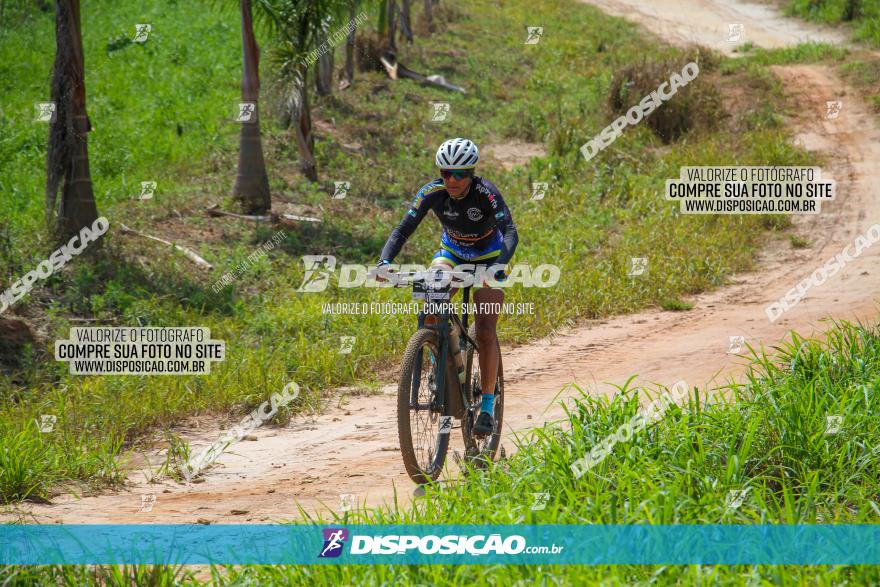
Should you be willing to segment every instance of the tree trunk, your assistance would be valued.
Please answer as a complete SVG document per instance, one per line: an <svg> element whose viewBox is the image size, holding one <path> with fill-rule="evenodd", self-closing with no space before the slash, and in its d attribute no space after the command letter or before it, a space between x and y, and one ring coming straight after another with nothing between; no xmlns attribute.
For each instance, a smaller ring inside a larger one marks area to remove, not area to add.
<svg viewBox="0 0 880 587"><path fill-rule="evenodd" d="M90 124L86 111L86 101L84 79L84 62L81 36L79 0L58 0L56 7L56 52L51 93L51 98L55 105L55 119L50 125L47 159L46 211L50 224L55 211L59 186L61 187L61 198L55 226L56 236L65 241L79 233L83 227L92 225L98 216L89 169L87 142L87 133L90 129Z"/></svg>
<svg viewBox="0 0 880 587"><path fill-rule="evenodd" d="M316 64L316 91L319 96L326 96L332 94L333 63L334 61L333 49L330 49L318 57ZM316 45L320 47L323 43L328 41L328 24L326 22L317 39Z"/></svg>
<svg viewBox="0 0 880 587"><path fill-rule="evenodd" d="M353 82L354 72L354 63L356 32L356 27L352 27L352 29L348 35L346 46L346 58L345 65L340 87L347 87ZM358 0L349 0L349 23L355 22Z"/></svg>
<svg viewBox="0 0 880 587"><path fill-rule="evenodd" d="M424 0L424 9L425 19L427 26L428 31L433 33L435 31L432 14L432 0Z"/></svg>
<svg viewBox="0 0 880 587"><path fill-rule="evenodd" d="M311 181L318 181L314 153L314 144L308 99L307 82L308 66L300 62L297 66L297 72L289 102L291 110L290 122L294 124L297 142L300 154L300 168L304 175Z"/></svg>
<svg viewBox="0 0 880 587"><path fill-rule="evenodd" d="M853 21L859 16L860 0L847 0L846 4L842 18L843 21Z"/></svg>
<svg viewBox="0 0 880 587"><path fill-rule="evenodd" d="M397 54L396 39L397 5L396 0L387 0L387 27L389 47L390 51Z"/></svg>
<svg viewBox="0 0 880 587"><path fill-rule="evenodd" d="M240 0L242 24L243 54L242 101L255 104L252 119L246 122L241 122L238 170L233 195L245 214L263 214L271 210L271 199L261 140L259 108L259 50L254 35L251 11L248 0Z"/></svg>
<svg viewBox="0 0 880 587"><path fill-rule="evenodd" d="M413 36L410 17L410 0L401 0L401 5L400 14L402 31L408 43L413 43Z"/></svg>
<svg viewBox="0 0 880 587"><path fill-rule="evenodd" d="M25 357L27 347L30 346L32 350L38 348L37 340L27 323L21 320L13 318L8 319L0 318L0 368L16 369L20 367Z"/></svg>

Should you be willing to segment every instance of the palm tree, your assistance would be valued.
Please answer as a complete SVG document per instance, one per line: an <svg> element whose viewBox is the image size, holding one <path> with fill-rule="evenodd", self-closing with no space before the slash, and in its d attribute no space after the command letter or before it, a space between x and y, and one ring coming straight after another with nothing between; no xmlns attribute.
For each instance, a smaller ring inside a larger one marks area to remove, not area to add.
<svg viewBox="0 0 880 587"><path fill-rule="evenodd" d="M387 13L386 22L388 36L389 48L392 53L397 53L396 40L397 5L396 4L396 0L386 0Z"/></svg>
<svg viewBox="0 0 880 587"><path fill-rule="evenodd" d="M352 27L348 35L346 45L346 59L340 88L348 87L353 82L354 76L354 61L356 34L356 28ZM360 0L348 0L349 16L349 23L356 23L356 11Z"/></svg>
<svg viewBox="0 0 880 587"><path fill-rule="evenodd" d="M233 194L246 214L263 214L271 210L271 202L268 179L262 147L259 112L259 49L255 39L250 5L248 0L240 0L243 48L242 102L255 104L251 121L241 123L238 168Z"/></svg>
<svg viewBox="0 0 880 587"><path fill-rule="evenodd" d="M274 57L280 68L281 75L288 85L285 98L285 112L282 122L288 126L294 126L300 157L300 169L309 180L317 182L317 175L307 87L308 71L316 56L309 56L308 51L318 37L327 17L338 13L344 4L344 0L256 0L261 14L278 37L278 45L274 52Z"/></svg>
<svg viewBox="0 0 880 587"><path fill-rule="evenodd" d="M55 105L55 121L50 126L47 157L46 213L50 223L55 212L59 187L61 188L61 199L57 210L56 235L64 241L77 234L85 226L90 225L98 218L98 214L90 176L87 143L87 133L91 127L86 111L86 101L84 79L84 62L81 35L79 0L56 0L56 50L51 89L51 99Z"/></svg>
<svg viewBox="0 0 880 587"><path fill-rule="evenodd" d="M413 43L413 35L410 16L410 0L402 0L400 12L401 24L402 31L408 43Z"/></svg>
<svg viewBox="0 0 880 587"><path fill-rule="evenodd" d="M427 28L429 32L434 32L434 27L432 13L432 0L424 0L424 8L425 20L427 24Z"/></svg>
<svg viewBox="0 0 880 587"><path fill-rule="evenodd" d="M319 96L324 96L332 94L332 85L334 57L334 52L332 48L321 53L317 60L315 72L316 78L316 91ZM328 16L323 22L316 36L315 45L321 47L330 42L329 33L330 26L333 19Z"/></svg>

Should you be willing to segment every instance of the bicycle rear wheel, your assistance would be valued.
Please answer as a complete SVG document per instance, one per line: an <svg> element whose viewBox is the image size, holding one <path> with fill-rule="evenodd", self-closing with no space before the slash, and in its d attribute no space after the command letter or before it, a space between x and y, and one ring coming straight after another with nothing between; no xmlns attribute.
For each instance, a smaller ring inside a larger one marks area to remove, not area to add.
<svg viewBox="0 0 880 587"><path fill-rule="evenodd" d="M480 384L479 349L468 343L465 367L469 372L471 396L469 399L470 405L467 410L462 425L462 431L468 459L482 469L494 460L500 446L503 418L504 395L503 362L498 345L499 357L498 371L496 380L493 413L494 420L493 431L490 435L480 438L474 437L473 428L480 411L481 404L482 388ZM468 335L472 340L476 340L475 324L471 324Z"/></svg>
<svg viewBox="0 0 880 587"><path fill-rule="evenodd" d="M437 479L442 471L449 445L449 431L441 431L441 417L450 415L449 402L437 387L440 370L446 367L439 364L439 346L437 333L429 329L420 329L410 339L404 356L403 369L398 389L398 429L401 453L407 473L413 481L419 484L427 483Z"/></svg>

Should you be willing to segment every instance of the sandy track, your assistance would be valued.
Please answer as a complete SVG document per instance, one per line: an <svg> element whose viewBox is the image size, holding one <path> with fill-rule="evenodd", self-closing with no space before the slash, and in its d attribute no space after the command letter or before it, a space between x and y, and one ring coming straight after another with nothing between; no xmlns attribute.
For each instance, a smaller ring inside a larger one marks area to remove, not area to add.
<svg viewBox="0 0 880 587"><path fill-rule="evenodd" d="M675 44L700 44L732 56L735 48L750 41L758 47L775 48L810 41L845 44L845 35L836 30L811 24L792 18L783 17L776 8L768 4L728 0L580 0L597 7L609 14L625 18L641 25L661 37L664 42ZM730 24L744 24L741 37L730 41Z"/></svg>
<svg viewBox="0 0 880 587"><path fill-rule="evenodd" d="M513 451L512 435L562 415L562 409L552 401L571 382L600 394L614 389L604 382L622 383L635 372L639 383L657 382L668 386L680 378L704 388L741 372L743 359L727 354L729 336L742 335L750 345L776 346L792 328L807 336L825 329L828 315L841 319L873 319L878 313L874 300L880 288L880 247L870 248L772 325L763 309L880 219L876 185L880 185L880 130L856 94L846 94L843 111L836 120L824 120L826 100L840 99L846 89L831 69L815 66L775 68L796 104L797 119L788 122L799 131L795 139L809 148L826 152L829 162L823 173L837 180L838 200L824 203L821 215L795 218L796 230L811 241L811 248L794 251L783 237L767 246L756 261L762 271L737 275L730 285L692 299L695 308L683 314L653 310L582 326L556 337L549 346L542 341L515 349L503 349L508 393L505 409L508 453ZM227 453L200 484L147 484L142 473L134 473L126 491L78 499L66 495L51 505L22 505L3 518L22 516L28 521L78 523L168 523L274 521L298 517L297 503L309 512L339 510L341 494L356 494L359 503L374 506L391 500L396 486L400 499L409 500L414 487L403 471L397 441L394 386L388 386L383 395L351 398L340 408L307 421L299 419L286 428L256 430L257 441L242 441ZM706 35L715 34L716 20L707 19L704 27L686 12L674 10L681 4L714 5L706 1L610 2L594 2L613 12L639 3L688 20L689 26ZM223 433L217 428L194 431L189 437L194 446L208 444ZM139 512L141 495L156 494L152 512ZM787 43L796 32L774 37L771 27L768 32L774 43ZM759 25L741 16L748 30ZM450 464L449 476L456 476L455 465ZM460 447L458 430L453 441Z"/></svg>

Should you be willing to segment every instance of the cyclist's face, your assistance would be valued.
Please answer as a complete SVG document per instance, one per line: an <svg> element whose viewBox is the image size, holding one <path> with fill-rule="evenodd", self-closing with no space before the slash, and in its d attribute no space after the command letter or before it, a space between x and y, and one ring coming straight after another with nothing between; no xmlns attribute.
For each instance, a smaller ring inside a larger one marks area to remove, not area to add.
<svg viewBox="0 0 880 587"><path fill-rule="evenodd" d="M453 197L459 197L467 193L472 180L472 176L467 176L457 180L454 176L444 177L443 179L446 190Z"/></svg>

